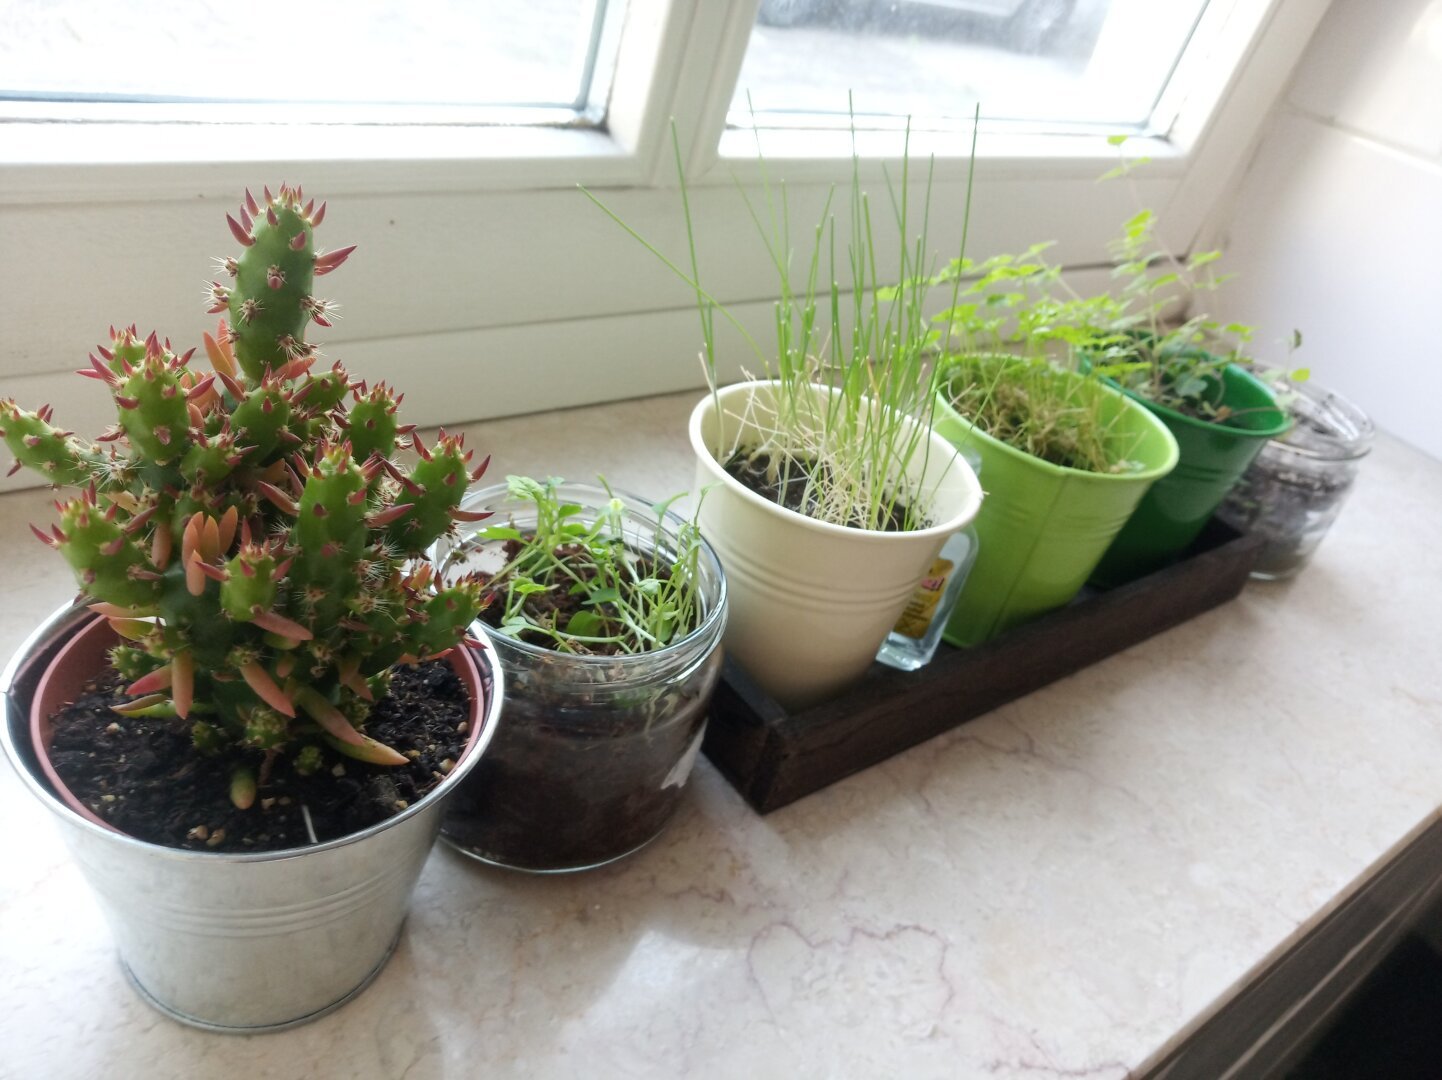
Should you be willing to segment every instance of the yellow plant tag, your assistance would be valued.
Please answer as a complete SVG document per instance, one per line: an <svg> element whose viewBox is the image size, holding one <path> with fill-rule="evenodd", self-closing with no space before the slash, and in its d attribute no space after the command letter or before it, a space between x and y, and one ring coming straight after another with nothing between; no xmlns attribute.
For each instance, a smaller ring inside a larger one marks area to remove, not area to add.
<svg viewBox="0 0 1442 1080"><path fill-rule="evenodd" d="M897 634L914 639L922 639L929 627L954 566L950 560L937 558L914 592L894 629Z"/></svg>

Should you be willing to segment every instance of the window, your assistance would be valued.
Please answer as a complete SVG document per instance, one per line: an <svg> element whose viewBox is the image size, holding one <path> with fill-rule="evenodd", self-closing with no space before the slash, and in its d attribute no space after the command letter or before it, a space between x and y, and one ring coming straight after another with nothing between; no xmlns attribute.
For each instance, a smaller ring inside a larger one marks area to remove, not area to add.
<svg viewBox="0 0 1442 1080"><path fill-rule="evenodd" d="M847 124L847 95L853 95L859 126L887 125L910 115L914 127L946 127L969 121L978 102L985 117L1041 132L1083 128L1149 133L1153 111L1206 6L1206 0L1170 0L1166 4L1133 0L762 0L730 112L730 124L746 128L755 120L766 127Z"/></svg>
<svg viewBox="0 0 1442 1080"><path fill-rule="evenodd" d="M0 88L26 96L0 101L0 395L53 403L74 429L99 430L112 420L73 372L108 324L136 321L189 348L213 323L196 298L211 255L225 251L224 215L245 188L290 181L331 202L323 243L361 245L345 274L327 279L345 318L321 337L323 348L371 378L404 386L408 421L433 425L697 387L695 297L575 190L584 182L662 249L684 261L686 244L667 121L675 117L707 286L762 338L770 322L774 276L733 182L754 183L758 134L773 178L785 177L796 222L812 221L849 170L846 89L864 112L862 182L877 194L900 153L900 117L918 116L912 160L937 153L933 237L955 238L964 192L971 101L985 110L969 250L980 256L1054 238L1053 257L1069 265L1100 263L1117 225L1140 200L1160 213L1173 249L1188 249L1236 172L1329 0L1208 0L1122 0L1075 0L1063 22L1040 25L910 0L878 0L855 15L835 4L788 10L775 0L290 0L231 5L201 0L0 0ZM1128 124L1155 164L1136 175L1139 191L1094 181L1116 159L1106 137ZM735 107L749 87L764 128L756 134ZM839 55L856 63L844 76L833 71ZM223 75L239 51L246 66Z"/></svg>
<svg viewBox="0 0 1442 1080"><path fill-rule="evenodd" d="M374 0L345 4L315 0L265 0L244 4L174 0L10 0L0 5L0 98L16 102L146 103L153 117L194 119L327 117L348 122L454 120L553 122L601 119L615 47L614 33L606 33L624 4L605 0L548 0L542 3L474 3L467 0ZM185 112L155 106L202 105Z"/></svg>

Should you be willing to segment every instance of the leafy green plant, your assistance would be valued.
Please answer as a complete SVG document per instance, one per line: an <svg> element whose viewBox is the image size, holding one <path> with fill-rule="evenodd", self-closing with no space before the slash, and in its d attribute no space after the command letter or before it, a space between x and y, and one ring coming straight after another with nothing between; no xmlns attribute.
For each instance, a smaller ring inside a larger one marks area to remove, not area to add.
<svg viewBox="0 0 1442 1080"><path fill-rule="evenodd" d="M1100 374L1155 403L1209 422L1225 423L1234 415L1223 399L1222 373L1230 363L1246 367L1276 384L1282 374L1259 371L1248 351L1255 329L1242 323L1221 321L1199 308L1202 298L1218 289L1230 276L1215 273L1221 252L1209 249L1180 258L1156 239L1156 214L1144 208L1124 222L1120 233L1111 243L1114 287L1105 294L1083 300L1072 293L1065 307L1070 343ZM1124 158L1099 180L1124 179L1132 185L1134 172L1149 162L1147 157ZM1118 134L1107 141L1120 150L1128 138ZM1290 373L1297 382L1308 377L1305 368ZM1294 332L1291 353L1300 343L1300 334Z"/></svg>
<svg viewBox="0 0 1442 1080"><path fill-rule="evenodd" d="M629 516L626 504L601 482L610 499L593 512L565 498L564 481L554 477L541 481L519 476L507 476L509 495L534 508L534 522L497 524L479 530L461 546L457 558L469 561L488 548L500 547L506 560L498 570L478 575L485 582L482 618L502 634L562 652L590 655L634 654L662 649L695 630L705 615L699 592L700 535L693 521L678 524L675 537L668 535L665 504L653 507L654 523L643 532Z"/></svg>
<svg viewBox="0 0 1442 1080"><path fill-rule="evenodd" d="M936 275L936 282L953 284L953 304L933 318L942 331L943 355L938 364L938 388L954 408L987 434L1019 450L1056 465L1096 472L1124 472L1137 466L1129 460L1137 435L1124 436L1117 430L1119 414L1104 407L1104 392L1094 379L1068 376L1075 369L1071 346L1087 336L1076 331L1079 315L1097 302L1063 294L1060 267L1048 264L1043 255L1051 244L1039 243L1019 254L999 254L979 263L960 258Z"/></svg>
<svg viewBox="0 0 1442 1080"><path fill-rule="evenodd" d="M125 640L111 656L135 700L117 710L138 720L188 720L197 749L232 759L231 801L248 809L279 754L289 754L301 773L319 769L325 747L378 765L401 764L406 759L363 733L367 715L395 665L442 654L458 643L480 608L479 583L463 579L437 590L424 552L467 514L457 508L472 474L462 437L442 434L430 448L396 417L399 399L388 387L352 381L341 363L315 372L316 346L304 339L310 321L327 327L334 307L312 294L313 279L340 267L354 248L318 253L312 241L327 209L285 186L257 201L250 193L228 227L243 250L220 263L234 283L211 282L211 312L229 315L203 342L214 371L203 375L153 334L143 340L134 328L116 331L81 373L109 388L119 423L93 443L53 426L48 406L34 413L0 400L0 432L18 461L54 483L83 489L59 507L59 524L37 535L72 564L83 594ZM418 459L406 467L391 458L400 449L413 449Z"/></svg>
<svg viewBox="0 0 1442 1080"><path fill-rule="evenodd" d="M862 187L853 126L853 154L843 230L833 212L835 187L827 195L820 219L809 229L810 248L800 268L793 265L792 216L786 183L772 183L757 141L762 180L759 200L736 185L775 271L779 296L774 309L775 349L762 348L736 317L702 286L687 185L673 128L673 145L689 241L689 270L678 266L588 190L586 196L694 290L700 316L706 377L713 396L718 386L714 315L719 312L741 335L761 366L760 377L774 382L774 408L754 404L748 418L763 436L747 445L718 443L711 452L734 475L761 474L780 492L801 488L794 507L816 520L866 529L919 529L927 524L927 493L906 490L900 477L917 454L927 452L936 373L930 359L938 336L925 312L937 257L928 242L934 163L929 160L919 207L914 199L908 124L898 181L886 174L887 213L874 214L872 198ZM884 225L900 238L898 262L884 275L878 259L877 230ZM967 228L963 225L958 257L964 257ZM967 221L972 191L969 172L966 196ZM816 387L835 388L834 395L817 394ZM975 126L971 146L973 165L976 145Z"/></svg>

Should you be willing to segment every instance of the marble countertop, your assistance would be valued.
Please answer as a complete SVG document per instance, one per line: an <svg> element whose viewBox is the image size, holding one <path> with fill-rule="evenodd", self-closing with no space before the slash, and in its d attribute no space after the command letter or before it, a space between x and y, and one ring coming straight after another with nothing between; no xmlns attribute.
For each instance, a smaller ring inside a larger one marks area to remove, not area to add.
<svg viewBox="0 0 1442 1080"><path fill-rule="evenodd" d="M101 917L46 810L0 767L0 1077L555 1077L1122 1077L1153 1062L1357 884L1442 805L1442 544L1442 464L1382 436L1350 503L1310 569L1291 584L1251 586L1232 603L762 819L702 759L677 819L654 844L622 863L585 874L541 878L484 868L438 847L427 863L399 949L376 983L338 1013L280 1035L233 1037L190 1030L156 1014L127 987ZM494 474L605 475L614 485L658 498L687 488L692 474L684 423L695 393L471 425L471 444L494 455ZM27 521L49 521L49 495L38 490L0 497L0 654L9 655L35 623L72 595L68 570L28 534Z"/></svg>

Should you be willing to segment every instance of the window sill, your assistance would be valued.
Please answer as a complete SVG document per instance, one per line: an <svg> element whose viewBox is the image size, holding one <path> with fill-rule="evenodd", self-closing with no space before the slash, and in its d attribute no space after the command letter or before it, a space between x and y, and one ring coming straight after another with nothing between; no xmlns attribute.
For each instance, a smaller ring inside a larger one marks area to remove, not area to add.
<svg viewBox="0 0 1442 1080"><path fill-rule="evenodd" d="M642 174L634 154L604 131L553 127L489 126L449 123L418 124L153 122L20 118L14 112L0 122L0 202L153 201L201 195L228 197L258 176L303 176L305 184L328 195L571 188L579 181L595 185L636 183Z"/></svg>

